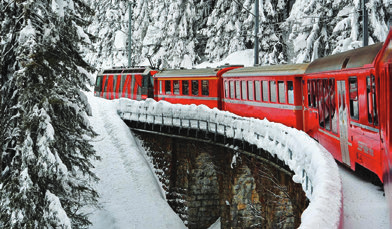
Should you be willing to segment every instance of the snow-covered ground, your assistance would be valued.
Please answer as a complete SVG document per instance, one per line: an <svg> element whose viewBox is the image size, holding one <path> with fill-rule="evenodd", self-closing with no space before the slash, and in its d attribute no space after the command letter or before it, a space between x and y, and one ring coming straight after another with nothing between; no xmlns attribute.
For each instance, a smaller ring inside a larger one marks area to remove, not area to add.
<svg viewBox="0 0 392 229"><path fill-rule="evenodd" d="M97 185L102 208L94 211L91 217L93 224L91 228L97 229L160 228L184 228L185 226L165 201L155 176L152 172L143 152L139 147L130 131L117 114L115 102L94 97L91 93L86 93L93 110L93 115L89 120L99 135L93 143L102 160L95 163L95 171L101 180ZM343 184L344 208L344 228L362 229L369 228L389 228L386 200L380 188L368 182L363 180L344 168L340 168Z"/></svg>
<svg viewBox="0 0 392 229"><path fill-rule="evenodd" d="M353 172L342 166L339 167L343 186L344 210L344 229L362 229L371 228L378 229L389 228L389 218L387 202L381 187L375 185L357 176Z"/></svg>
<svg viewBox="0 0 392 229"><path fill-rule="evenodd" d="M156 178L143 154L144 151L140 149L131 132L117 114L115 104L111 101L95 98L91 93L87 93L88 98L93 110L93 116L89 118L91 124L99 135L94 141L93 144L98 154L102 160L95 162L95 173L101 179L96 187L100 197L99 201L102 208L94 210L90 218L93 223L92 229L152 229L165 228L169 229L186 228L181 220L172 210L164 198L162 190L158 183Z"/></svg>

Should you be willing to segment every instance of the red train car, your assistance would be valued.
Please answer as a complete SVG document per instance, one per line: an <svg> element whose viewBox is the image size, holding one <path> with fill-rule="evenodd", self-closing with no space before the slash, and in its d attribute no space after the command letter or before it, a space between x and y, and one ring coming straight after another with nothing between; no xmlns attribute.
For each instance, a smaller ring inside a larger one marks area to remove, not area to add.
<svg viewBox="0 0 392 229"><path fill-rule="evenodd" d="M303 81L304 101L304 126L303 130L316 139L333 154L336 159L355 170L356 165L360 165L374 172L384 182L389 173L391 155L389 145L384 144L389 135L390 125L390 111L388 107L391 103L389 95L391 88L387 87L391 77L389 70L391 65L391 31L386 42L365 47L319 59L312 62L306 70Z"/></svg>
<svg viewBox="0 0 392 229"><path fill-rule="evenodd" d="M215 68L195 69L188 69L166 70L160 72L154 76L155 89L154 93L156 101L164 100L173 103L190 104L194 104L198 105L203 104L211 108L217 108L221 109L221 98L222 84L221 75L230 70L235 68L244 67L239 65L235 66L228 65Z"/></svg>
<svg viewBox="0 0 392 229"><path fill-rule="evenodd" d="M260 118L261 119L266 118L271 121L281 123L298 129L302 129L303 122L302 115L302 103L301 80L308 64L297 64L295 65L279 65L241 68L229 71L223 75L223 86L224 90L223 97L223 109L237 114L243 116Z"/></svg>
<svg viewBox="0 0 392 229"><path fill-rule="evenodd" d="M141 67L139 68L111 69L105 70L97 75L94 91L95 96L104 98L109 99L116 99L124 97L136 100L140 100L148 98L153 98L153 81L152 76L158 72L150 68Z"/></svg>
<svg viewBox="0 0 392 229"><path fill-rule="evenodd" d="M357 165L361 165L377 174L382 182L383 178L381 152L380 119L379 115L380 111L379 103L380 95L380 76L377 72L375 64L375 60L383 45L381 43L369 46L330 56L313 61L309 66L304 77L304 116L305 122L304 131L316 139L333 154L336 159L355 170Z"/></svg>

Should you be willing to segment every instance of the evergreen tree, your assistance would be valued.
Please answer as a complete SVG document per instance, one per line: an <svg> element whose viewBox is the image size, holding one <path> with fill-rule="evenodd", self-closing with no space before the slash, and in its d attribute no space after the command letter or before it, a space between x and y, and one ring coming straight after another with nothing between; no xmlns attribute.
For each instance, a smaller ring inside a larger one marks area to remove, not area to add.
<svg viewBox="0 0 392 229"><path fill-rule="evenodd" d="M105 68L127 66L128 64L127 42L128 36L128 16L129 18L128 4L128 0L104 0L100 1L90 0L95 12L94 16L91 19L92 23L89 27L89 31L94 37L93 42L94 52L89 52L85 58L89 60L90 64L97 68ZM139 22L134 23L134 25L140 26Z"/></svg>
<svg viewBox="0 0 392 229"><path fill-rule="evenodd" d="M264 0L262 7L262 14L260 26L260 30L261 32L259 36L260 44L260 55L262 64L278 64L287 62L286 45L284 41L284 34L285 30L282 28L280 28L280 24L286 20L288 14L286 5L286 1L280 0Z"/></svg>
<svg viewBox="0 0 392 229"><path fill-rule="evenodd" d="M90 111L86 98L81 90L88 90L85 85L90 67L84 62L78 52L81 45L90 40L83 30L86 23L83 19L90 10L84 2L79 0L24 0L20 1L4 0L0 2L0 50L1 54L0 77L1 87L0 150L0 228L85 228L89 223L86 214L80 211L83 206L97 203L97 194L90 185L91 180L98 180L91 170L91 160L96 158L94 150L89 141L95 134L90 127L86 116Z"/></svg>
<svg viewBox="0 0 392 229"><path fill-rule="evenodd" d="M208 39L205 52L209 61L219 60L225 57L232 52L243 50L246 48L246 43L254 40L253 36L254 16L248 11L254 12L253 2L249 0L241 0L231 1L217 0L210 15L209 15L206 28L202 29L202 34L206 36Z"/></svg>

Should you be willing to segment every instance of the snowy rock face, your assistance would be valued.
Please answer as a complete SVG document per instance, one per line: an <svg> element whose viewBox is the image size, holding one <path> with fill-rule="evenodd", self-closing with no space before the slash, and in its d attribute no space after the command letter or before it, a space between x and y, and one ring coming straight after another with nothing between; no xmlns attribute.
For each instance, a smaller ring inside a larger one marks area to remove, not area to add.
<svg viewBox="0 0 392 229"><path fill-rule="evenodd" d="M239 0L235 1L215 0L191 0L187 1L171 0L164 1L158 0L137 0L133 6L132 27L132 59L134 64L139 65L149 64L145 56L150 55L155 63L162 58L163 67L191 67L205 61L216 62L226 57L231 53L242 50L252 48L254 43L254 0ZM260 64L299 63L308 62L317 58L362 46L362 9L361 0L292 0L288 1L278 0L263 0L259 4L260 22L258 38L260 46ZM105 0L95 5L96 12L89 32L98 37L95 43L95 52L87 54L87 58L98 68L127 65L127 36L119 36L118 32L127 34L129 14L127 0ZM379 42L384 40L388 31L388 24L392 18L392 2L388 0L368 0L367 4L369 23L369 44Z"/></svg>

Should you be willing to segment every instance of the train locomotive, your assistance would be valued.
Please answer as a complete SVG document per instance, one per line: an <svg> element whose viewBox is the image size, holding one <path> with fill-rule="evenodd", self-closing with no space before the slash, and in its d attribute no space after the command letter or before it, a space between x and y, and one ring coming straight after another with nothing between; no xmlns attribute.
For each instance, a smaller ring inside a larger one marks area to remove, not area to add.
<svg viewBox="0 0 392 229"><path fill-rule="evenodd" d="M281 65L246 67L240 66L221 66L216 68L161 70L144 67L128 69L116 69L106 70L98 75L95 87L95 95L108 99L124 97L141 100L147 98L183 104L202 104L248 117L263 118L302 130L322 144L338 161L354 170L361 166L373 172L383 184L388 198L392 197L392 116L392 29L390 31L385 42L321 58L306 64ZM390 206L392 206L392 200L388 199Z"/></svg>

